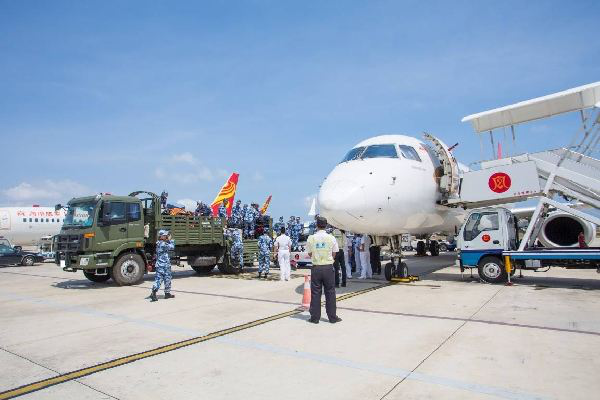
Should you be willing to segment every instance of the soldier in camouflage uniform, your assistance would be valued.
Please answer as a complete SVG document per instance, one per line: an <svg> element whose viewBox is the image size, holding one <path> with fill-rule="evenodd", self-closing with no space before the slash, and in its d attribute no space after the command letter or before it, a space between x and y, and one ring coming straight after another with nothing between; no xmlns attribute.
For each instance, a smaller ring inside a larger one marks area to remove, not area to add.
<svg viewBox="0 0 600 400"><path fill-rule="evenodd" d="M270 265L271 252L273 245L273 239L270 237L268 227L266 227L262 235L258 238L259 253L258 257L259 265L258 274L258 278L261 278L261 275L264 273L265 280L268 276Z"/></svg>
<svg viewBox="0 0 600 400"><path fill-rule="evenodd" d="M261 217L261 213L258 207L260 206L256 203L255 202L252 206L252 210L254 215L254 225L257 225L258 222Z"/></svg>
<svg viewBox="0 0 600 400"><path fill-rule="evenodd" d="M167 204L168 194L165 189L163 191L160 196L161 210L163 210L167 209Z"/></svg>
<svg viewBox="0 0 600 400"><path fill-rule="evenodd" d="M295 218L294 216L290 216L290 218L287 223L286 230L290 236L291 239L293 234L294 228ZM292 248L293 250L293 247Z"/></svg>
<svg viewBox="0 0 600 400"><path fill-rule="evenodd" d="M273 230L275 234L279 233L281 230L281 228L285 228L285 225L283 216L281 217L280 217L278 222L273 225Z"/></svg>
<svg viewBox="0 0 600 400"><path fill-rule="evenodd" d="M230 252L230 256L232 263L237 263L241 271L244 265L243 254L244 249L241 229L227 229L227 235L231 238L232 242Z"/></svg>
<svg viewBox="0 0 600 400"><path fill-rule="evenodd" d="M317 228L315 220L314 220L310 222L309 227L309 235L312 235L316 233L316 228Z"/></svg>
<svg viewBox="0 0 600 400"><path fill-rule="evenodd" d="M218 217L221 218L226 218L227 216L227 200L223 200L222 204L219 206L218 211Z"/></svg>
<svg viewBox="0 0 600 400"><path fill-rule="evenodd" d="M237 200L235 205L232 209L232 212L230 220L228 225L232 227L238 228L242 228L243 227L242 222L242 210L241 201Z"/></svg>
<svg viewBox="0 0 600 400"><path fill-rule="evenodd" d="M296 251L298 250L300 234L301 234L303 226L300 222L300 217L296 217L296 219L292 224L291 241L292 239L292 248L295 252Z"/></svg>
<svg viewBox="0 0 600 400"><path fill-rule="evenodd" d="M174 295L170 294L171 286L171 280L172 274L169 253L170 250L174 250L175 246L175 242L169 238L169 231L161 230L158 233L159 238L156 244L155 280L150 297L151 301L154 302L158 300L157 295L156 295L161 285L161 281L164 282L165 299L174 298Z"/></svg>
<svg viewBox="0 0 600 400"><path fill-rule="evenodd" d="M244 236L245 238L249 238L253 236L254 234L254 222L255 220L254 215L253 208L246 205L244 205L243 221L244 223Z"/></svg>

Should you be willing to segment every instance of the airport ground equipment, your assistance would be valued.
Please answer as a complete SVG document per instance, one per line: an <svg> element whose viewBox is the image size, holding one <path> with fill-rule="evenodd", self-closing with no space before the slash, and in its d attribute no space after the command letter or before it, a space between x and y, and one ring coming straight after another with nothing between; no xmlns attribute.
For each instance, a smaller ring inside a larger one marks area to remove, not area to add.
<svg viewBox="0 0 600 400"><path fill-rule="evenodd" d="M577 249L580 233L587 244L594 240L600 219L585 211L584 207L600 210L600 160L595 158L600 142L600 82L466 117L462 121L470 121L478 133L489 131L493 149L495 149L492 129L509 127L514 137L514 125L577 110L581 116L581 126L568 147L501 158L499 147L496 160L481 162L481 169L461 174L458 190L444 199L444 205L476 209L469 214L459 233L460 268L477 266L481 278L489 282L498 282L510 278L511 265L524 269L536 269L554 266L570 268L599 268L600 248ZM538 202L523 237L518 240L518 219L506 208L478 208L502 205L535 198ZM564 198L568 203L556 201Z"/></svg>
<svg viewBox="0 0 600 400"><path fill-rule="evenodd" d="M509 210L503 207L486 207L472 210L460 230L458 237L459 255L458 262L462 272L468 268L477 268L481 279L490 283L497 283L507 281L517 268L524 270L537 270L553 267L562 267L572 269L595 269L600 271L600 248L560 247L545 247L532 245L526 248L520 248L519 243L523 244L525 238L519 240L518 218ZM595 222L600 224L600 218ZM553 202L555 206L561 204Z"/></svg>
<svg viewBox="0 0 600 400"><path fill-rule="evenodd" d="M231 240L225 233L225 219L190 215L164 215L161 211L160 199L155 193L139 191L126 196L116 196L108 194L101 194L94 196L75 198L69 202L67 215L60 233L55 239L56 263L66 271L74 272L82 270L87 279L96 282L103 282L112 278L118 285L129 285L139 283L146 272L153 271L157 233L162 229L168 230L175 241L175 249L171 255L172 263L177 264L184 259L198 274L207 274L213 270L216 265L222 273L237 273L241 271L239 263L230 256ZM245 265L252 265L258 254L258 241L254 239L245 239L243 260Z"/></svg>

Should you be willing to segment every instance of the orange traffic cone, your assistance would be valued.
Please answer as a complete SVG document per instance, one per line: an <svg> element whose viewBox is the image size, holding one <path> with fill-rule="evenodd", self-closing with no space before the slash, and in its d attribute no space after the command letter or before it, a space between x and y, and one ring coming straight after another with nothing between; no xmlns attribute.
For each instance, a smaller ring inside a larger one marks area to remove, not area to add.
<svg viewBox="0 0 600 400"><path fill-rule="evenodd" d="M310 275L305 275L304 290L302 302L302 308L306 310L307 309L309 308L311 300L310 278Z"/></svg>

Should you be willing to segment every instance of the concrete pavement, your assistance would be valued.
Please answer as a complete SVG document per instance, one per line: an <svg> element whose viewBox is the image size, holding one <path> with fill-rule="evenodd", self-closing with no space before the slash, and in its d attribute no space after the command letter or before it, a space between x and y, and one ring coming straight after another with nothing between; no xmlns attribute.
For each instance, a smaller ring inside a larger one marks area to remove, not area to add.
<svg viewBox="0 0 600 400"><path fill-rule="evenodd" d="M378 288L338 302L338 312L344 322L332 325L324 318L318 326L306 323L307 313L291 313L300 302L305 270L298 270L290 282L254 280L251 274L242 279L196 275L191 270L176 270L173 288L177 298L150 304L147 299L151 276L141 285L129 287L90 283L80 274L68 274L51 264L29 267L0 268L0 391L4 391L127 356L256 321L243 329L227 331L204 341L94 373L27 394L21 398L134 399L163 398L256 399L275 398L298 399L476 399L487 398L526 399L593 399L600 388L597 376L600 352L600 281L595 271L554 270L545 274L529 274L512 287L483 284L476 280L463 279L455 267L446 267L454 262L453 254L440 257L408 258L410 273L423 275L420 282L387 286L381 278L364 281L352 280L339 296L370 288ZM260 319L289 312L282 317L265 322Z"/></svg>

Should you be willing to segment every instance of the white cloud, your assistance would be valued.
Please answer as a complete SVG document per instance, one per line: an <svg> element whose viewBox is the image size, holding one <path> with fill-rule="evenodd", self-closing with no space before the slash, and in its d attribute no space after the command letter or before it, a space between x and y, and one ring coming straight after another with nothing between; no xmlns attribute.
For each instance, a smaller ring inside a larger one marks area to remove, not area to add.
<svg viewBox="0 0 600 400"><path fill-rule="evenodd" d="M183 152L185 153L177 154L173 155L171 158L172 161L178 163L186 163L191 165L195 165L198 164L198 160L190 153L188 152Z"/></svg>
<svg viewBox="0 0 600 400"><path fill-rule="evenodd" d="M162 163L155 168L154 174L156 178L163 181L174 182L182 184L193 184L202 181L211 181L214 177L214 173L207 167L202 165L198 159L188 152L177 154L175 154L167 158L167 161Z"/></svg>
<svg viewBox="0 0 600 400"><path fill-rule="evenodd" d="M196 208L196 200L191 199L187 198L183 198L185 199L176 200L178 201L175 203L185 206L186 211L194 211Z"/></svg>
<svg viewBox="0 0 600 400"><path fill-rule="evenodd" d="M46 203L52 202L67 201L74 197L88 195L92 193L91 189L84 185L67 179L56 181L48 179L38 183L23 182L11 188L0 191L5 201L11 204Z"/></svg>
<svg viewBox="0 0 600 400"><path fill-rule="evenodd" d="M265 178L264 177L260 172L256 171L252 176L252 180L255 181L261 181Z"/></svg>

